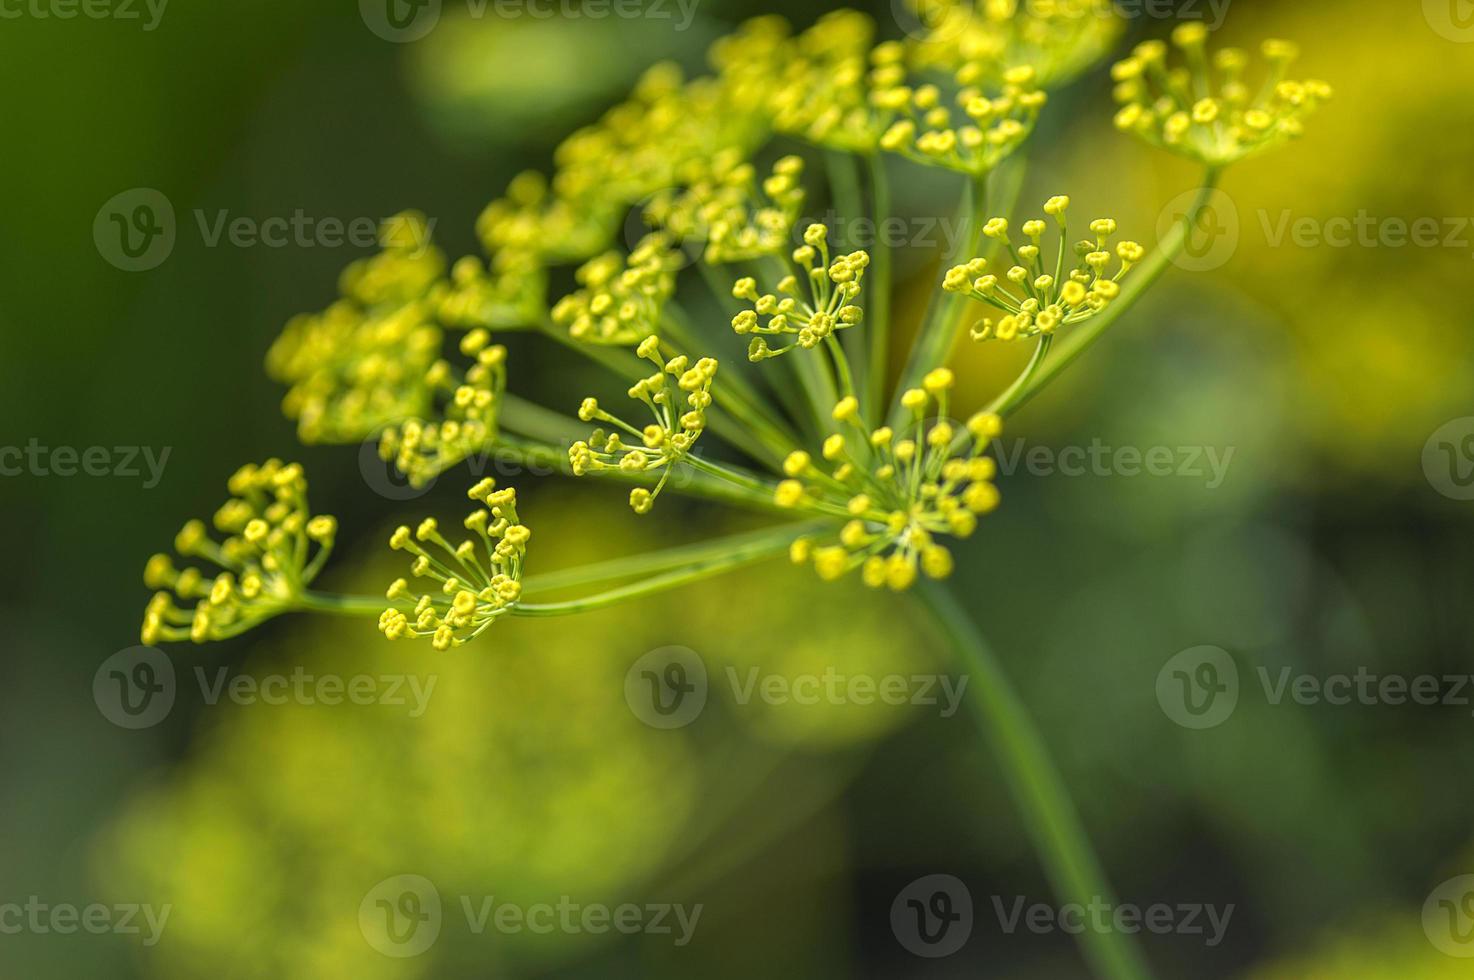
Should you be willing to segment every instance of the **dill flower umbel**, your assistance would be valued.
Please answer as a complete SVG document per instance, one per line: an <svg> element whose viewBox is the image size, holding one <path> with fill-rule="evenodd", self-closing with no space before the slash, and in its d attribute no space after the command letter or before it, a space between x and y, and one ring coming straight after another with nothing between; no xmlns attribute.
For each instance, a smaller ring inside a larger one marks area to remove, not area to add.
<svg viewBox="0 0 1474 980"><path fill-rule="evenodd" d="M1125 23L1110 0L906 0L923 29L912 41L912 58L918 66L967 71L967 77L1001 79L1008 70L1024 64L1036 69L1041 87L1055 88L1069 81L1104 54L1120 34Z"/></svg>
<svg viewBox="0 0 1474 980"><path fill-rule="evenodd" d="M1120 293L1120 281L1145 254L1142 246L1134 241L1121 241L1112 250L1110 242L1118 227L1114 219L1100 217L1089 224L1094 240L1082 240L1073 247L1076 260L1066 273L1066 254L1068 197L1054 196L1044 206L1045 212L1053 217L1058 227L1058 245L1053 263L1042 260L1041 242L1048 225L1038 218L1024 222L1021 230L1028 243L1015 246L1009 235L1009 222L1003 218L992 218L984 225L984 235L1000 243L1013 261L1001 278L989 272L989 262L980 257L948 270L942 287L992 306L1006 314L998 322L986 317L970 331L974 340L1010 340L1052 334L1061 327L1080 323L1103 311ZM1114 275L1107 275L1114 261L1120 261Z"/></svg>
<svg viewBox="0 0 1474 980"><path fill-rule="evenodd" d="M636 353L656 365L657 371L637 381L629 390L629 397L645 403L655 421L639 429L601 408L595 398L585 398L578 412L581 421L604 421L638 440L638 445L625 444L618 431L595 430L588 441L576 441L568 451L574 475L582 475L616 468L627 473L661 472L659 481L653 490L638 486L630 492L630 506L638 513L648 513L678 463L686 459L707 425L706 413L712 402L711 387L719 364L713 358L701 358L693 365L685 354L662 360L659 342L653 335L641 343ZM683 392L685 411L676 402Z"/></svg>
<svg viewBox="0 0 1474 980"><path fill-rule="evenodd" d="M423 486L450 467L477 454L495 441L498 433L497 414L506 384L506 348L490 343L490 333L479 327L461 337L459 351L475 360L462 376L448 361L438 359L425 374L428 386L446 401L439 421L410 420L384 429L379 440L380 458L392 463L415 486Z"/></svg>
<svg viewBox="0 0 1474 980"><path fill-rule="evenodd" d="M1136 134L1149 143L1214 166L1223 166L1302 135L1305 118L1332 95L1331 87L1320 80L1296 81L1285 78L1289 66L1299 54L1297 46L1287 41L1271 39L1262 43L1261 52L1269 67L1262 82L1252 84L1244 77L1249 59L1243 50L1224 47L1209 58L1206 50L1207 30L1201 23L1187 23L1174 30L1171 41L1181 52L1187 66L1168 68L1168 46L1160 41L1145 41L1127 58L1112 66L1116 100L1124 106L1114 118L1118 129Z"/></svg>
<svg viewBox="0 0 1474 980"><path fill-rule="evenodd" d="M746 261L778 252L786 246L806 195L800 181L803 171L803 159L789 154L775 162L770 175L759 183L754 168L735 147L715 153L710 160L695 163L682 175L686 188L658 193L644 209L644 217L652 226L663 229L683 243L704 243L704 259L710 263L729 263Z"/></svg>
<svg viewBox="0 0 1474 980"><path fill-rule="evenodd" d="M859 566L865 585L903 590L915 583L918 569L929 578L945 578L954 566L951 552L936 539L941 535L968 538L976 527L977 517L996 508L1000 496L992 481L997 463L983 452L1002 428L998 416L983 412L970 417L960 433L947 418L948 398L955 381L951 371L941 367L929 373L920 388L908 390L900 397L910 422L897 432L886 425L869 431L862 423L855 398L841 399L831 415L840 428L823 442L821 463L799 450L784 462L787 478L776 487L775 500L783 507L829 512L828 502L839 495L850 517L832 541L806 535L795 542L789 555L797 563L811 563L822 579L835 579Z"/></svg>
<svg viewBox="0 0 1474 980"><path fill-rule="evenodd" d="M215 512L212 524L227 537L218 542L211 539L203 521L191 520L180 530L174 542L177 555L218 567L220 572L210 575L193 565L179 569L166 554L155 554L145 566L144 583L157 590L146 611L141 635L143 644L188 639L198 643L232 637L299 605L303 594L330 556L338 526L331 516L311 516L307 500L307 482L300 466L273 459L259 465L247 465L238 470L227 483L232 497ZM176 607L175 599L193 606Z"/></svg>
<svg viewBox="0 0 1474 980"><path fill-rule="evenodd" d="M595 344L634 346L657 330L664 305L674 291L676 273L684 263L684 257L665 233L647 235L626 257L615 251L606 252L581 266L574 275L582 288L560 300L551 312L553 322L565 328L574 340Z"/></svg>
<svg viewBox="0 0 1474 980"><path fill-rule="evenodd" d="M391 547L414 555L411 577L439 583L429 591L416 594L407 579L399 578L387 589L387 599L398 604L382 611L378 627L388 639L430 637L433 648L444 651L476 637L496 620L510 612L520 598L523 563L531 531L518 520L515 489L496 490L495 481L487 477L467 491L469 498L484 505L467 516L462 525L474 535L453 546L445 539L433 517L423 520L412 534L408 526L400 526L390 538ZM413 607L407 613L402 606L412 600Z"/></svg>
<svg viewBox="0 0 1474 980"><path fill-rule="evenodd" d="M754 277L744 277L733 284L732 297L750 302L753 308L739 312L730 322L737 335L753 335L747 356L754 362L781 355L797 347L811 349L834 336L836 332L859 324L864 317L861 308L853 302L860 294L869 256L861 250L831 258L828 243L828 231L823 224L810 224L804 233L804 244L791 253L794 268L801 274L806 285L801 289L796 275L788 274L776 284L776 293L759 293ZM793 335L795 342L779 348L770 348L766 336Z"/></svg>
<svg viewBox="0 0 1474 980"><path fill-rule="evenodd" d="M426 412L430 393L423 374L438 356L443 333L432 317L437 300L431 293L445 272L445 257L427 243L429 233L422 215L406 213L387 220L381 231L382 253L349 265L340 278L341 299L320 313L301 315L290 321L267 355L268 373L290 387L282 403L285 414L296 422L303 443L358 441L388 421Z"/></svg>

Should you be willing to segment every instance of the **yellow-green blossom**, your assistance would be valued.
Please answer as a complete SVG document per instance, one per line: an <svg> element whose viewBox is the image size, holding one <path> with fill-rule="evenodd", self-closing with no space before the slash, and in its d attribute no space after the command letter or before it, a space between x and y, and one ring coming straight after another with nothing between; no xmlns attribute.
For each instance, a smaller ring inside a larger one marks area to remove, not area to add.
<svg viewBox="0 0 1474 980"><path fill-rule="evenodd" d="M1021 225L1026 244L1014 245L1006 218L992 218L985 224L984 235L1002 244L1011 260L1001 277L990 271L988 260L978 257L949 269L942 284L945 291L967 295L1007 314L998 321L985 317L970 331L974 340L1011 340L1052 334L1062 327L1077 324L1100 312L1119 295L1121 278L1144 256L1144 248L1133 240L1110 244L1118 228L1115 219L1097 218L1089 224L1094 239L1083 240L1074 245L1075 259L1067 265L1066 254L1068 197L1056 196L1043 206L1058 226L1058 243L1052 263L1041 256L1041 242L1048 225L1041 219L1032 219Z"/></svg>
<svg viewBox="0 0 1474 980"><path fill-rule="evenodd" d="M381 458L394 464L413 486L423 486L450 467L492 447L498 433L497 415L506 385L506 347L490 344L490 333L478 327L461 338L460 351L475 360L461 377L448 361L438 360L427 373L427 382L444 402L438 420L412 419L383 430L379 445Z"/></svg>
<svg viewBox="0 0 1474 980"><path fill-rule="evenodd" d="M752 308L738 313L732 320L733 330L740 335L752 335L748 357L754 362L777 356L797 347L812 349L838 331L859 324L864 317L861 308L852 302L859 296L869 257L867 253L859 251L831 258L827 242L827 229L821 224L812 224L804 231L805 244L794 250L791 257L806 281L801 288L797 276L790 274L776 284L776 293L759 294L754 278L744 277L734 284L732 296L751 302ZM795 342L779 348L769 347L766 337L777 335L795 336Z"/></svg>
<svg viewBox="0 0 1474 980"><path fill-rule="evenodd" d="M606 422L637 440L637 444L626 444L618 431L608 432L597 428L587 442L579 441L570 446L569 455L574 474L579 476L615 467L628 473L661 472L660 479L653 490L639 486L630 492L630 506L638 513L647 513L678 463L686 459L706 426L706 413L712 402L710 390L718 365L716 360L705 356L692 365L685 354L662 361L657 340L653 335L642 342L636 352L656 365L659 370L640 380L627 391L630 398L645 402L654 420L640 430L601 408L595 398L585 398L579 410L580 420ZM677 402L684 392L685 410Z"/></svg>
<svg viewBox="0 0 1474 980"><path fill-rule="evenodd" d="M337 530L334 517L310 515L306 481L301 466L272 459L261 465L244 465L227 482L231 497L214 513L213 526L226 536L219 543L210 538L204 522L191 519L174 538L178 556L215 566L220 571L210 574L193 565L178 568L167 554L154 554L145 567L145 584L157 591L146 609L141 635L143 644L189 639L197 643L233 637L277 615L299 607L301 597L330 556Z"/></svg>
<svg viewBox="0 0 1474 980"><path fill-rule="evenodd" d="M806 536L795 543L789 554L796 563L812 563L821 578L836 579L858 567L867 586L904 590L915 582L918 572L932 578L945 578L954 567L950 551L936 539L941 534L965 539L975 531L977 516L994 510L1000 497L992 481L997 463L983 452L1002 427L997 415L980 413L970 418L960 433L947 418L948 394L954 382L952 372L942 367L926 375L922 387L906 391L901 398L909 423L897 432L886 426L868 431L862 423L856 398L846 397L837 404L832 415L840 429L824 441L820 461L801 451L791 454L783 466L788 478L779 484L774 497L779 506L822 512L838 496L851 518L833 539Z"/></svg>
<svg viewBox="0 0 1474 980"><path fill-rule="evenodd" d="M1111 0L908 0L907 4L924 28L912 44L911 60L918 68L933 67L962 72L959 80L966 84L1001 82L1010 69L1028 65L1036 70L1040 86L1051 90L1067 83L1108 51L1125 26Z"/></svg>
<svg viewBox="0 0 1474 980"><path fill-rule="evenodd" d="M387 599L397 604L383 611L378 626L388 639L430 637L435 649L444 651L477 636L498 618L510 612L520 598L524 556L532 531L518 520L515 489L496 490L495 481L487 477L470 489L468 496L484 505L471 513L462 524L473 536L453 546L443 537L434 518L425 518L412 534L408 526L400 526L390 538L391 547L415 555L410 572L413 578L434 581L428 592L417 593L406 578L397 579L387 590Z"/></svg>
<svg viewBox="0 0 1474 980"><path fill-rule="evenodd" d="M358 441L394 419L424 413L431 397L423 375L439 355L443 332L432 317L438 301L436 287L445 271L445 257L430 245L423 216L407 213L387 221L381 234L385 245L381 254L349 264L340 278L341 299L320 313L298 315L290 321L267 355L267 372L290 387L283 401L284 414L297 422L299 437L306 443Z"/></svg>
<svg viewBox="0 0 1474 980"><path fill-rule="evenodd" d="M582 288L560 300L552 309L552 319L576 340L593 344L632 346L658 330L664 305L674 292L676 275L684 260L668 234L658 232L647 236L626 256L616 251L609 251L587 262L577 270L575 278Z"/></svg>
<svg viewBox="0 0 1474 980"><path fill-rule="evenodd" d="M787 244L805 197L800 180L804 162L797 156L785 156L776 162L769 177L759 182L754 168L737 149L727 149L693 165L684 177L685 188L657 194L645 209L645 219L683 242L704 243L704 260L712 264L739 262L779 253Z"/></svg>
<svg viewBox="0 0 1474 980"><path fill-rule="evenodd" d="M1158 40L1145 42L1112 68L1116 100L1123 105L1114 120L1118 129L1136 134L1148 142L1217 168L1273 147L1302 134L1305 118L1332 95L1330 86L1319 80L1297 81L1286 79L1287 68L1298 55L1298 48L1289 41L1266 40L1260 48L1268 68L1262 81L1246 79L1249 57L1240 49L1224 48L1209 58L1206 49L1207 30L1200 22L1179 26L1171 36L1186 65L1168 67L1168 46Z"/></svg>
<svg viewBox="0 0 1474 980"><path fill-rule="evenodd" d="M1037 85L1035 68L1025 65L1008 69L1003 75L999 93L991 98L977 85L965 85L954 95L955 113L938 85L926 84L916 87L897 85L874 91L872 99L900 117L886 129L880 141L881 148L917 162L973 175L987 174L1022 145L1032 132L1047 95Z"/></svg>

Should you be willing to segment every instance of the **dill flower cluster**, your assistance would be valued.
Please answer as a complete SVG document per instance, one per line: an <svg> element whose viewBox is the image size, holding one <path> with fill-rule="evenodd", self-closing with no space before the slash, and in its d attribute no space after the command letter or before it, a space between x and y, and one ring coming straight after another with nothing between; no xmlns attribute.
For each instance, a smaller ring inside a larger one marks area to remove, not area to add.
<svg viewBox="0 0 1474 980"><path fill-rule="evenodd" d="M487 477L468 490L469 498L484 505L465 518L462 526L473 535L452 546L442 534L435 518L425 518L412 534L408 526L399 526L389 539L392 548L413 554L411 577L437 582L429 591L417 594L405 577L393 581L385 596L396 604L382 611L378 628L389 639L429 637L435 650L445 651L476 637L496 620L510 612L520 598L523 563L531 530L518 519L515 489L496 490L495 481ZM413 600L412 610L401 608Z"/></svg>
<svg viewBox="0 0 1474 980"><path fill-rule="evenodd" d="M298 434L304 443L357 441L389 421L426 412L430 393L423 374L439 355L442 333L433 320L432 289L446 271L444 255L426 244L428 232L422 215L407 213L388 220L380 231L385 250L376 256L350 264L340 278L341 299L320 313L301 315L290 321L267 355L268 373L290 387L283 401L283 413L297 422Z"/></svg>
<svg viewBox="0 0 1474 980"><path fill-rule="evenodd" d="M794 563L811 563L820 577L831 581L858 567L865 585L901 590L911 587L919 571L931 578L945 578L953 568L952 553L936 539L941 534L965 539L976 529L977 517L996 508L1000 495L992 482L997 463L984 453L991 439L1001 432L1001 418L989 413L974 414L959 431L947 417L948 399L955 378L950 370L941 367L927 374L921 387L905 391L900 399L909 420L898 432L887 426L869 429L862 422L857 401L852 395L838 402L831 416L841 429L824 439L821 464L801 449L788 457L783 468L788 477L777 486L774 497L780 506L831 514L837 495L850 518L831 540L808 535L796 540L789 554Z"/></svg>
<svg viewBox="0 0 1474 980"><path fill-rule="evenodd" d="M758 182L754 166L734 147L715 153L709 161L695 162L683 176L684 189L659 192L643 210L645 221L674 235L681 242L704 243L704 259L712 264L743 262L780 252L786 245L806 196L801 181L804 165L803 158L789 154L775 162L768 177Z"/></svg>
<svg viewBox="0 0 1474 980"><path fill-rule="evenodd" d="M201 520L190 520L177 534L174 544L178 556L216 566L220 571L212 576L193 565L178 569L169 555L157 554L148 560L144 575L145 585L158 590L146 609L141 635L143 644L188 639L198 643L232 637L299 605L302 596L331 554L338 525L332 516L311 516L307 500L307 482L300 466L273 459L259 465L245 465L227 481L231 497L214 514L212 525L226 537L215 542ZM175 600L194 605L177 607Z"/></svg>
<svg viewBox="0 0 1474 980"><path fill-rule="evenodd" d="M386 636L429 636L441 650L469 640L502 615L555 615L597 607L787 551L829 580L855 570L866 585L899 589L951 571L951 538L967 538L999 501L989 447L1008 415L1099 338L1171 264L1227 164L1290 140L1330 88L1285 77L1296 51L1285 41L1265 42L1266 76L1250 84L1246 54L1230 48L1209 56L1202 24L1181 25L1171 36L1184 64L1169 66L1166 43L1148 40L1114 68L1118 128L1204 165L1200 198L1152 248L1117 239L1116 221L1099 217L1072 243L1062 195L1012 233L1012 204L995 170L1008 158L1022 167L1047 96L1101 57L1123 27L1108 0L920 0L919 31L879 40L871 18L853 11L831 12L796 34L781 17L756 17L711 46L708 75L689 78L672 63L652 66L625 99L557 145L552 174L520 173L475 219L481 253L451 262L428 242L428 221L411 212L385 223L382 252L345 270L337 303L290 321L267 355L267 370L288 388L282 406L304 442L378 441L381 456L416 486L492 450L576 476L622 482L635 512L648 513L663 489L802 518L742 540L625 559L579 574L581 585L624 580L616 590L549 605L523 598L522 562L528 531L517 520L514 495L482 481L470 493L484 505L465 524L472 537L452 547L432 521L394 534L394 546L414 553L414 576L439 583L421 594L396 581L389 598L320 595L307 589L333 542L332 519L308 516L301 470L275 463L241 471L215 524L230 538L212 545L196 521L180 534L179 553L220 565L216 579L155 557L146 577L161 592L146 612L146 639L222 638L291 608L379 615ZM892 221L891 172L919 165L963 174L959 239L916 322L903 331L892 314L894 248L880 240L863 249L848 220ZM506 331L521 331L615 375L649 414L643 425L559 392L541 406L510 392ZM967 326L967 299L998 312L972 326L973 338L1033 342L1033 357L1002 393L958 392L946 359ZM727 325L768 368L716 371L732 341ZM833 231L800 215L816 195L844 213ZM690 303L680 274L694 264L711 296ZM632 216L652 230L630 249L620 243ZM953 399L980 407L959 424L948 416ZM892 361L895 337L912 339L903 362ZM775 137L797 145L766 155Z"/></svg>
<svg viewBox="0 0 1474 980"><path fill-rule="evenodd" d="M1129 57L1112 66L1116 99L1123 106L1114 118L1118 129L1135 134L1155 145L1214 166L1222 166L1302 135L1305 118L1333 94L1329 85L1319 80L1298 81L1286 79L1287 69L1299 54L1296 44L1275 39L1265 41L1260 49L1268 68L1262 83L1252 86L1245 77L1249 59L1243 50L1224 47L1209 58L1206 48L1207 30L1200 22L1181 25L1172 33L1172 44L1180 50L1186 66L1168 67L1168 46L1159 41L1142 42Z"/></svg>
<svg viewBox="0 0 1474 980"><path fill-rule="evenodd" d="M1070 198L1058 195L1045 203L1044 210L1058 225L1058 245L1053 263L1043 260L1040 247L1047 225L1043 219L1028 219L1020 228L1028 243L1016 246L1010 238L1008 219L992 217L984 226L984 235L1003 245L1013 262L1001 279L988 271L989 262L981 257L947 270L942 289L971 297L1007 314L998 321L985 317L970 330L974 340L1000 339L1005 341L1053 334L1062 326L1077 324L1103 311L1120 293L1120 281L1145 254L1144 247L1133 241L1121 241L1111 250L1110 241L1118 229L1115 219L1097 218L1089 224L1095 239L1079 241L1073 248L1075 260L1066 274L1067 210ZM1117 271L1109 275L1109 266L1118 261Z"/></svg>
<svg viewBox="0 0 1474 980"><path fill-rule="evenodd" d="M1040 85L1052 89L1072 79L1104 54L1122 31L1122 21L1109 0L907 0L907 6L927 29L912 39L913 58L917 65L952 70L965 69L968 77L1000 79L1011 69L1025 64L1037 71Z"/></svg>
<svg viewBox="0 0 1474 980"><path fill-rule="evenodd" d="M693 365L685 354L663 360L658 340L653 336L646 338L637 349L638 355L654 363L658 370L636 382L628 391L629 398L645 403L654 421L639 429L601 408L596 398L585 398L578 412L580 420L606 422L637 440L637 444L626 444L618 431L595 430L588 441L577 441L568 449L573 473L579 475L613 469L637 473L660 471L660 479L653 490L638 486L630 492L630 506L638 513L648 513L677 464L686 459L707 425L706 413L712 402L711 388L718 366L716 359L702 357ZM678 403L683 394L684 408Z"/></svg>
<svg viewBox="0 0 1474 980"><path fill-rule="evenodd" d="M626 257L617 251L608 251L581 266L574 275L582 288L560 300L551 313L554 323L565 328L573 339L586 343L631 346L638 344L658 328L662 308L674 291L676 275L685 258L664 233L647 235Z"/></svg>
<svg viewBox="0 0 1474 980"><path fill-rule="evenodd" d="M506 385L506 347L490 343L490 333L480 326L464 334L459 343L459 351L475 361L462 375L455 366L441 358L425 372L426 385L444 402L440 421L410 420L386 427L379 438L379 455L384 461L391 462L415 487L424 486L441 473L489 446L498 434L497 413Z"/></svg>
<svg viewBox="0 0 1474 980"><path fill-rule="evenodd" d="M811 224L804 232L804 244L793 251L791 258L806 283L801 289L796 275L788 274L775 285L776 293L759 293L754 277L744 277L733 284L732 297L750 302L753 308L739 312L730 323L737 335L753 335L747 357L755 362L781 355L797 347L811 349L834 336L836 332L859 324L864 317L861 308L853 302L860 294L869 256L862 250L831 258L826 227L821 224ZM778 349L768 346L767 336L786 335L796 337L794 342Z"/></svg>

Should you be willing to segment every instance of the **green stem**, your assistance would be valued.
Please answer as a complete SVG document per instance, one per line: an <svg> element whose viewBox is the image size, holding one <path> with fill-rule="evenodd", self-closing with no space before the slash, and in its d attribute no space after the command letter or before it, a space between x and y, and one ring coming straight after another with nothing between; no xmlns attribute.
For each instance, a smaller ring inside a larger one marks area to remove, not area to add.
<svg viewBox="0 0 1474 980"><path fill-rule="evenodd" d="M1196 224L1215 191L1222 171L1211 167L1205 173L1203 185L1189 210L1159 243L1157 249L1124 278L1120 295L1101 313L1071 331L1058 345L1052 358L1036 372L1018 392L1005 392L1009 397L1005 406L1002 395L989 409L1003 414L1018 408L1047 384L1077 358L1137 302L1139 298L1167 269L1186 244L1191 227Z"/></svg>
<svg viewBox="0 0 1474 980"><path fill-rule="evenodd" d="M943 629L969 673L973 709L995 751L1028 832L1041 857L1056 897L1062 903L1116 903L1061 776L1050 759L1045 743L996 658L960 604L942 584L927 582L918 587L918 597ZM1151 976L1138 948L1128 936L1105 925L1101 930L1089 926L1078 935L1083 954L1095 975L1110 980L1145 980Z"/></svg>
<svg viewBox="0 0 1474 980"><path fill-rule="evenodd" d="M812 521L767 528L679 546L583 565L530 577L523 581L524 594L547 592L588 585L603 584L638 575L664 572L717 558L735 551L742 551L755 544L781 539L786 542L828 526L829 522Z"/></svg>
<svg viewBox="0 0 1474 980"><path fill-rule="evenodd" d="M889 181L882 156L876 153L867 159L872 195L872 221L874 234L869 272L868 309L865 316L869 337L868 377L865 388L866 417L877 425L886 403L885 383L889 358L889 328L892 281L892 252L884 229L892 208Z"/></svg>
<svg viewBox="0 0 1474 980"><path fill-rule="evenodd" d="M905 423L907 412L900 404L900 397L905 390L918 386L925 373L945 362L953 340L951 328L959 305L964 298L961 294L947 293L938 288L933 291L922 325L915 338L904 370L897 386L890 413L890 424L896 428ZM943 272L977 250L981 235L983 213L987 208L987 174L971 177L965 185L953 225L959 231L951 249L941 264Z"/></svg>
<svg viewBox="0 0 1474 980"><path fill-rule="evenodd" d="M502 396L498 409L498 422L500 426L521 436L556 445L568 444L587 437L588 429L586 425L573 417L567 416L509 393Z"/></svg>
<svg viewBox="0 0 1474 980"><path fill-rule="evenodd" d="M305 611L350 616L380 615L383 611L395 604L381 596L346 595L342 594L305 591L300 598L298 608Z"/></svg>
<svg viewBox="0 0 1474 980"><path fill-rule="evenodd" d="M1013 383L990 404L989 410L1000 415L1007 415L1023 396L1032 379L1036 375L1048 354L1054 338L1053 334L1046 334L1041 336L1037 345L1026 367Z"/></svg>
<svg viewBox="0 0 1474 980"><path fill-rule="evenodd" d="M785 553L797 535L791 527L784 527L773 533L681 567L603 592L569 601L537 604L521 602L510 609L513 615L534 617L568 615L597 610L628 600L651 595L717 575Z"/></svg>

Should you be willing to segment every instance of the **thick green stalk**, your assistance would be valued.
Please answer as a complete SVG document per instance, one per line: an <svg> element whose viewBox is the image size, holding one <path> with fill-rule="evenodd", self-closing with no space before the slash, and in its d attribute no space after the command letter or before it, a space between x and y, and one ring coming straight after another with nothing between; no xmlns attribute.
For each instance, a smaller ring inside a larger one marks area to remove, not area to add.
<svg viewBox="0 0 1474 980"><path fill-rule="evenodd" d="M878 153L867 159L872 196L872 228L874 236L868 273L868 307L865 316L869 338L868 376L865 382L866 417L877 425L886 404L885 384L889 357L889 327L892 284L892 250L887 239L886 224L890 217L891 197L884 159Z"/></svg>
<svg viewBox="0 0 1474 980"><path fill-rule="evenodd" d="M996 658L960 604L942 584L926 582L917 589L918 597L948 637L971 679L968 689L974 711L990 742L1059 902L1067 903L1115 902L1063 780L1052 762L1042 738ZM1106 928L1098 931L1088 925L1078 936L1083 955L1096 975L1107 980L1145 980L1151 976L1137 947L1126 934Z"/></svg>
<svg viewBox="0 0 1474 980"><path fill-rule="evenodd" d="M1050 355L1017 391L1012 387L990 405L990 410L1005 414L1021 406L1077 358L1137 302L1142 294L1159 279L1186 244L1190 230L1198 221L1215 192L1222 171L1209 167L1198 195L1185 215L1158 244L1157 249L1123 279L1120 295L1102 312L1066 334L1055 347Z"/></svg>

